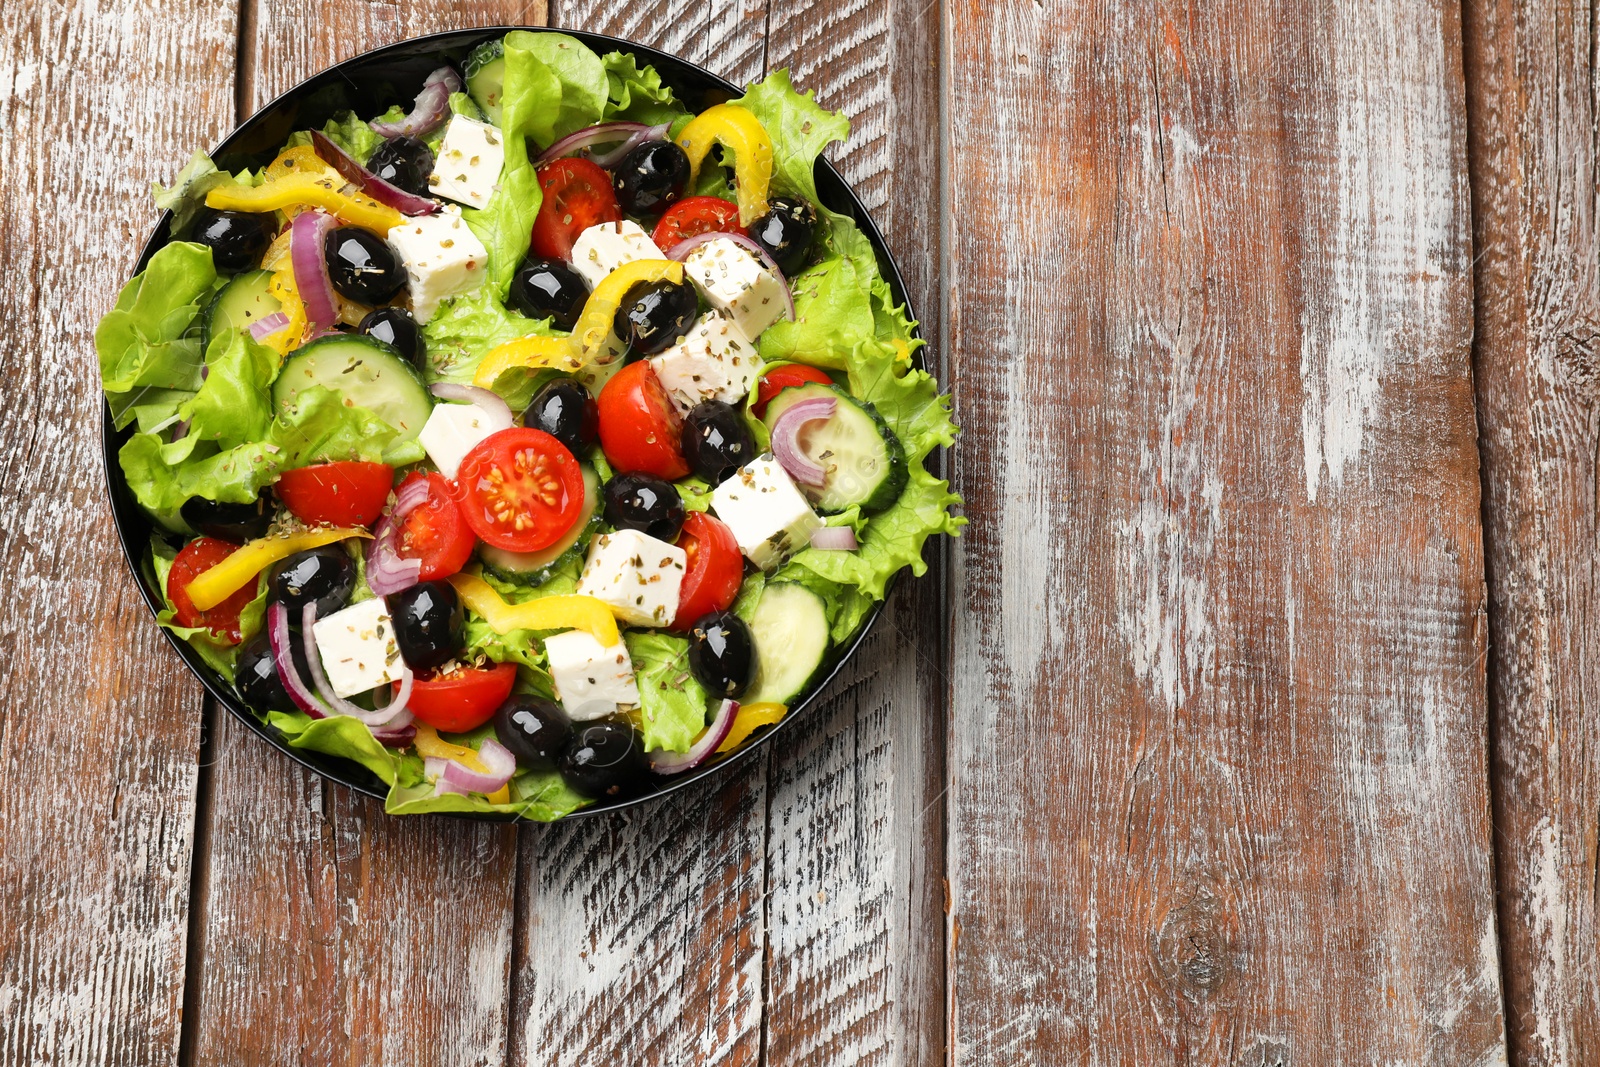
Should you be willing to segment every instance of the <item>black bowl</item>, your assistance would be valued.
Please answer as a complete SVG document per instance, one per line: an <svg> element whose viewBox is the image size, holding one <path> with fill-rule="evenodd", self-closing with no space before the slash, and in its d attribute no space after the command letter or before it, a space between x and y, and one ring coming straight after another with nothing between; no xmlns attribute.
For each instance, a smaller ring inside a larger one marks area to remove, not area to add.
<svg viewBox="0 0 1600 1067"><path fill-rule="evenodd" d="M363 117L375 116L397 102L408 105L429 73L447 61L459 67L474 46L519 27L491 27L440 33L379 48L335 65L296 86L260 110L223 141L211 154L220 168L235 172L268 164L292 131L321 128L338 111L352 110ZM288 746L287 739L246 707L236 696L230 681L213 672L185 642L163 630L172 645L209 692L229 712L289 758L334 781L380 800L388 789L374 774L354 762ZM568 819L627 808L677 791L737 764L797 722L817 701L841 666L854 652L881 614L881 602L869 613L853 636L833 650L822 670L780 723L721 759L681 775L661 780L655 791L613 803L598 803L569 815ZM108 405L103 412L103 448L114 519L125 555L152 615L164 609L163 599L147 558L153 528L126 486L116 454L133 429L116 431ZM697 66L652 48L599 34L539 27L520 27L535 32L563 32L583 41L601 55L614 50L629 52L654 68L693 112L743 94L742 89ZM820 200L832 210L852 216L875 247L897 301L906 302L902 279L881 235L858 197L826 160L818 162L816 177ZM153 254L170 240L170 213L162 215L138 262L135 272L144 270ZM466 817L503 821L512 816L485 814Z"/></svg>

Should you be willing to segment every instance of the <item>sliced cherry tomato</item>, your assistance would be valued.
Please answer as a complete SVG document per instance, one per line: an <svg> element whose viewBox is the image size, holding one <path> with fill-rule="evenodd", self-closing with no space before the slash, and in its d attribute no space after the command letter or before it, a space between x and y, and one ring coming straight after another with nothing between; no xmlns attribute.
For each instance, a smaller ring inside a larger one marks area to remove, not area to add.
<svg viewBox="0 0 1600 1067"><path fill-rule="evenodd" d="M652 234L653 241L663 252L670 251L672 246L688 238L711 232L738 231L739 211L737 205L718 197L708 196L697 196L683 199L669 209L658 222Z"/></svg>
<svg viewBox="0 0 1600 1067"><path fill-rule="evenodd" d="M732 531L722 522L703 512L690 512L676 545L686 551L687 567L681 588L678 611L672 625L674 630L687 631L706 614L727 609L736 599L743 577L743 557Z"/></svg>
<svg viewBox="0 0 1600 1067"><path fill-rule="evenodd" d="M648 361L642 360L626 366L607 382L597 399L600 443L609 461L620 472L652 474L672 481L686 476L691 469L683 456L680 443L682 420Z"/></svg>
<svg viewBox="0 0 1600 1067"><path fill-rule="evenodd" d="M326 523L344 527L371 526L381 513L393 486L393 468L386 464L365 462L334 462L287 471L281 474L274 488L276 495L296 517L310 524Z"/></svg>
<svg viewBox="0 0 1600 1067"><path fill-rule="evenodd" d="M760 376L758 383L758 394L756 403L752 407L752 411L758 418L762 416L769 401L784 389L811 383L832 384L832 379L820 369L802 364L792 364L771 369Z"/></svg>
<svg viewBox="0 0 1600 1067"><path fill-rule="evenodd" d="M538 179L544 196L531 233L530 248L535 255L549 259L569 260L573 243L584 230L599 223L620 221L623 217L614 193L611 179L607 172L591 161L575 157L556 160L538 169Z"/></svg>
<svg viewBox="0 0 1600 1067"><path fill-rule="evenodd" d="M202 536L188 543L176 556L167 576L167 596L174 610L174 619L180 626L194 628L205 627L215 635L236 643L241 640L240 613L256 596L257 586L252 581L209 610L202 611L195 607L186 590L187 585L200 575L223 561L238 550L239 546L216 538Z"/></svg>
<svg viewBox="0 0 1600 1067"><path fill-rule="evenodd" d="M429 494L427 501L414 509L402 520L396 539L396 547L401 557L422 559L419 581L432 581L448 577L460 571L472 554L476 541L457 505L451 483L439 473L425 473L418 471L411 474L401 483L403 487L422 477L428 480Z"/></svg>
<svg viewBox="0 0 1600 1067"><path fill-rule="evenodd" d="M538 429L514 427L492 434L467 453L458 468L456 492L458 504L468 526L487 544L510 551L531 552L547 547L571 529L582 511L585 492L581 468L571 452L553 436Z"/></svg>
<svg viewBox="0 0 1600 1067"><path fill-rule="evenodd" d="M501 663L485 669L460 667L445 674L416 674L407 707L417 718L441 732L459 733L475 729L488 720L510 695L516 678L516 666L510 663ZM397 693L401 683L396 682L394 688Z"/></svg>

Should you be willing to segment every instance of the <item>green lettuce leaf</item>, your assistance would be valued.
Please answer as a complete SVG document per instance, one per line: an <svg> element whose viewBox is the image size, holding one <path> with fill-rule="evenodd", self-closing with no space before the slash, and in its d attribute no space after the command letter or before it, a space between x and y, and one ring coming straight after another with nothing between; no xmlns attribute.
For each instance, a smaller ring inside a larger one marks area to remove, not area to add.
<svg viewBox="0 0 1600 1067"><path fill-rule="evenodd" d="M845 369L853 351L862 343L877 336L870 295L870 279L863 279L853 259L837 255L805 270L790 281L795 298L796 316L795 321L779 320L761 333L757 347L766 362L793 361L836 370Z"/></svg>
<svg viewBox="0 0 1600 1067"><path fill-rule="evenodd" d="M640 698L639 724L646 752L662 749L674 752L685 752L705 726L707 719L707 694L688 666L688 639L668 634L645 631L627 631L624 636L636 672Z"/></svg>
<svg viewBox="0 0 1600 1067"><path fill-rule="evenodd" d="M743 97L730 101L750 111L762 123L773 143L774 165L773 186L780 193L801 196L815 204L818 199L814 176L815 162L829 143L847 141L851 122L841 114L829 111L816 103L813 90L802 94L794 90L787 69L777 69L760 82L751 84Z"/></svg>
<svg viewBox="0 0 1600 1067"><path fill-rule="evenodd" d="M321 132L343 150L364 165L378 147L384 143L385 138L373 131L369 123L348 110L337 113L323 125ZM311 135L306 131L296 131L289 136L284 145L285 149L313 145ZM394 117L397 121L404 113L394 107Z"/></svg>
<svg viewBox="0 0 1600 1067"><path fill-rule="evenodd" d="M357 718L341 715L314 720L302 712L269 712L266 721L285 734L291 747L319 752L328 755L352 760L362 765L390 786L396 785L400 767L400 755L374 738L370 729Z"/></svg>
<svg viewBox="0 0 1600 1067"><path fill-rule="evenodd" d="M495 347L515 338L530 335L555 335L549 320L532 320L509 308L491 291L481 290L447 304L423 327L428 361L426 377L430 383L443 381L471 385L478 367L485 355ZM493 387L515 410L525 407L540 384L551 376L552 372L515 369L501 375Z"/></svg>
<svg viewBox="0 0 1600 1067"><path fill-rule="evenodd" d="M185 234L194 218L204 206L205 195L213 188L228 184L259 185L261 179L247 170L234 175L219 170L205 152L197 151L176 177L171 187L151 182L152 198L159 210L173 212L169 233L177 236Z"/></svg>
<svg viewBox="0 0 1600 1067"><path fill-rule="evenodd" d="M632 121L655 125L686 120L688 113L675 98L670 88L664 85L658 72L651 66L639 67L633 54L612 52L600 58L608 81L608 95L601 121Z"/></svg>
<svg viewBox="0 0 1600 1067"><path fill-rule="evenodd" d="M607 69L598 56L582 42L565 34L513 31L506 36L507 72L506 99L509 105L511 61L512 51L524 51L543 64L559 84L559 91L550 116L550 141L535 135L542 147L548 147L555 139L600 122L608 102L610 86Z"/></svg>
<svg viewBox="0 0 1600 1067"><path fill-rule="evenodd" d="M156 252L147 268L124 286L113 309L100 320L95 332L95 343L104 390L119 430L139 417L142 422L163 420L176 413L178 404L199 389L204 361L194 328L218 281L209 247L176 241Z"/></svg>

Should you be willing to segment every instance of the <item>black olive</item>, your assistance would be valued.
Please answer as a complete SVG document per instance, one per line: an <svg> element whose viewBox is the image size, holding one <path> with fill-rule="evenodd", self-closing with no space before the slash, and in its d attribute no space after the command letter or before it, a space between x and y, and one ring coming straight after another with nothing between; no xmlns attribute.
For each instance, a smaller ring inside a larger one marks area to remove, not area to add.
<svg viewBox="0 0 1600 1067"><path fill-rule="evenodd" d="M278 672L268 636L263 632L241 647L235 667L234 683L245 704L258 712L279 711L294 712L297 708ZM291 656L302 681L309 686L311 677L302 642L294 639L291 643Z"/></svg>
<svg viewBox="0 0 1600 1067"><path fill-rule="evenodd" d="M510 697L495 713L494 730L501 744L511 751L523 767L544 772L555 768L557 760L571 738L572 724L561 705L527 695L518 694Z"/></svg>
<svg viewBox="0 0 1600 1067"><path fill-rule="evenodd" d="M714 486L719 485L755 457L755 446L752 433L738 409L721 401L707 400L695 406L684 419L680 441L683 453L695 474Z"/></svg>
<svg viewBox="0 0 1600 1067"><path fill-rule="evenodd" d="M584 386L574 379L554 379L539 389L524 413L524 426L541 430L553 436L577 456L583 456L595 443L598 436L598 408L595 400Z"/></svg>
<svg viewBox="0 0 1600 1067"><path fill-rule="evenodd" d="M639 146L630 151L614 169L613 184L619 206L627 215L638 216L654 215L682 197L690 177L691 168L687 153L676 144L668 141L654 141Z"/></svg>
<svg viewBox="0 0 1600 1067"><path fill-rule="evenodd" d="M566 784L576 792L591 798L620 797L635 792L644 784L648 767L641 740L629 723L603 720L584 724L576 728L570 741L559 757L557 767Z"/></svg>
<svg viewBox="0 0 1600 1067"><path fill-rule="evenodd" d="M257 268L277 232L274 216L269 213L206 210L195 222L190 239L212 249L214 267L220 273L236 273Z"/></svg>
<svg viewBox="0 0 1600 1067"><path fill-rule="evenodd" d="M534 319L551 319L554 327L564 331L572 331L591 292L581 275L560 261L534 258L528 258L520 265L513 277L508 295L508 303L527 317Z"/></svg>
<svg viewBox="0 0 1600 1067"><path fill-rule="evenodd" d="M686 517L686 509L681 497L671 483L652 475L639 473L617 475L606 484L604 492L604 514L607 522L619 529L633 529L669 543L677 539Z"/></svg>
<svg viewBox="0 0 1600 1067"><path fill-rule="evenodd" d="M817 218L814 206L802 200L775 196L768 201L768 212L752 222L747 231L748 235L765 249L786 275L797 273L803 266L815 231Z"/></svg>
<svg viewBox="0 0 1600 1067"><path fill-rule="evenodd" d="M254 502L242 504L215 502L197 496L185 502L180 509L181 516L188 525L202 534L237 544L265 536L274 516L274 510L269 490L263 490Z"/></svg>
<svg viewBox="0 0 1600 1067"><path fill-rule="evenodd" d="M398 307L382 307L369 312L361 321L358 327L359 332L389 344L395 348L420 371L426 371L425 347L421 331L409 310Z"/></svg>
<svg viewBox="0 0 1600 1067"><path fill-rule="evenodd" d="M315 602L317 618L322 618L338 610L347 604L355 586L356 568L349 555L337 545L328 545L302 551L287 558L273 571L269 579L269 600L286 605L293 623L299 624L304 605Z"/></svg>
<svg viewBox="0 0 1600 1067"><path fill-rule="evenodd" d="M659 353L686 335L699 312L698 297L692 283L640 282L630 288L614 318L614 328L619 338L646 354Z"/></svg>
<svg viewBox="0 0 1600 1067"><path fill-rule="evenodd" d="M756 675L757 659L753 638L743 619L729 611L719 611L702 617L694 623L690 634L689 665L696 678L716 697L736 697L752 683Z"/></svg>
<svg viewBox="0 0 1600 1067"><path fill-rule="evenodd" d="M422 141L404 136L390 139L376 149L366 163L366 168L376 176L405 191L420 196L427 197L432 195L427 178L434 168L435 156Z"/></svg>
<svg viewBox="0 0 1600 1067"><path fill-rule="evenodd" d="M385 598L394 629L394 636L405 663L416 671L432 670L454 658L463 645L464 614L462 604L455 590L447 581L422 582Z"/></svg>
<svg viewBox="0 0 1600 1067"><path fill-rule="evenodd" d="M396 256L385 241L358 227L346 226L334 229L327 236L324 252L331 282L334 288L349 300L370 306L386 303L404 286L406 278Z"/></svg>

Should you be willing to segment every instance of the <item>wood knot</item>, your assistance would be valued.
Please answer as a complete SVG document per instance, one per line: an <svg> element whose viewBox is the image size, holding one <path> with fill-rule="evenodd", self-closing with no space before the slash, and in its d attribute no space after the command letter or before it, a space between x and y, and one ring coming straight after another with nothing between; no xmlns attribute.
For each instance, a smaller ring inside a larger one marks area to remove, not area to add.
<svg viewBox="0 0 1600 1067"><path fill-rule="evenodd" d="M1194 1000L1205 999L1224 986L1237 971L1232 910L1210 888L1202 888L1187 901L1168 912L1157 934L1154 955L1156 969L1166 981Z"/></svg>
<svg viewBox="0 0 1600 1067"><path fill-rule="evenodd" d="M1600 398L1600 325L1588 319L1577 319L1560 332L1555 339L1555 368L1559 380L1585 398Z"/></svg>

